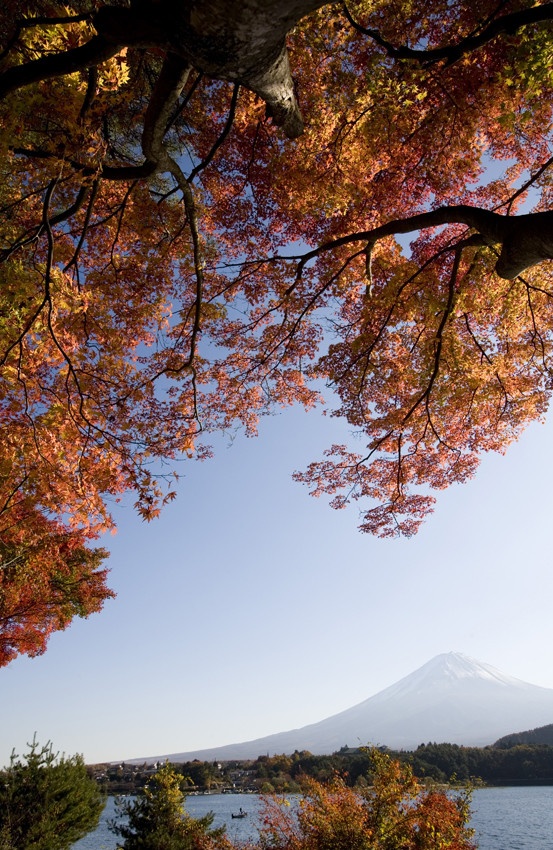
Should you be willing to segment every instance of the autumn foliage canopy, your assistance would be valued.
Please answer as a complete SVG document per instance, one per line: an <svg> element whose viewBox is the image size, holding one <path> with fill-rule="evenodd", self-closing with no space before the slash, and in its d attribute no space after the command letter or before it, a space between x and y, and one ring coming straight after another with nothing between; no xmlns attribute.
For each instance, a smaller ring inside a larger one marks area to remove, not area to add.
<svg viewBox="0 0 553 850"><path fill-rule="evenodd" d="M553 213L551 130L553 99L553 4L518 0L354 0L346 4L310 0L133 2L6 0L0 12L0 553L0 663L20 652L41 652L50 631L66 626L73 614L97 610L108 595L102 552L89 546L113 524L108 504L131 489L140 515L150 520L173 495L172 463L180 458L209 456L210 433L240 427L254 434L259 417L280 406L325 404L319 390L328 384L331 409L364 436L362 452L339 444L297 476L315 495L330 494L334 508L360 498L363 531L385 536L412 535L433 506L433 492L474 475L482 451L502 451L529 422L545 415L551 390ZM396 239L412 233L410 249Z"/></svg>

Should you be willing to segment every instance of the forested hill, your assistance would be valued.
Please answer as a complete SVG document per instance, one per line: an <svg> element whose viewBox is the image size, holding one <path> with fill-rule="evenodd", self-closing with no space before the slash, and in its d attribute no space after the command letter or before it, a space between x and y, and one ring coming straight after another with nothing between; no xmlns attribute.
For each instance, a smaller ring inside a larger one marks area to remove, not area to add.
<svg viewBox="0 0 553 850"><path fill-rule="evenodd" d="M504 749L520 745L546 745L553 746L553 724L549 724L531 730L517 733L513 733L502 737L494 743L494 747Z"/></svg>
<svg viewBox="0 0 553 850"><path fill-rule="evenodd" d="M553 785L553 746L545 745L518 744L508 748L488 747L483 748L463 747L453 744L439 744L420 745L415 752L400 754L400 758L404 759L412 765L415 776L432 778L438 781L447 781L453 778L462 782L479 780L488 785Z"/></svg>

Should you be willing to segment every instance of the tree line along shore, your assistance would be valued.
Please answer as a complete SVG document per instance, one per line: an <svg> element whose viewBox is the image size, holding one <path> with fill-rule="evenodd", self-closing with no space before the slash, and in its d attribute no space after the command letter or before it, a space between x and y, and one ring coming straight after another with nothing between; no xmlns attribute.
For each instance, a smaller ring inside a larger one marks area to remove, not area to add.
<svg viewBox="0 0 553 850"><path fill-rule="evenodd" d="M370 775L370 754L362 748L344 747L331 755L314 755L307 751L297 751L290 755L263 755L254 760L210 761L195 760L172 765L174 770L182 775L189 793L204 792L296 793L301 790L302 781L307 777L326 783L337 775L344 777L347 785L354 788L366 784ZM382 748L401 763L410 766L417 777L439 783L452 782L491 785L530 785L553 784L553 745L517 743L505 744L509 739L503 739L495 745L479 748L447 743L423 743L415 751L393 751ZM109 794L136 793L145 787L160 764L90 764L87 769Z"/></svg>

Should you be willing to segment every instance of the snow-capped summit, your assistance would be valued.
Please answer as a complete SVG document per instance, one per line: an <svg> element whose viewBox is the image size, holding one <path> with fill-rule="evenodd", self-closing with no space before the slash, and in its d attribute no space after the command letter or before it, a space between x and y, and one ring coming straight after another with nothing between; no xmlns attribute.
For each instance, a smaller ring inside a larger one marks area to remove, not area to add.
<svg viewBox="0 0 553 850"><path fill-rule="evenodd" d="M461 680L470 680L487 681L500 686L518 688L537 687L510 676L489 665L458 652L451 652L438 655L422 666L390 687L370 699L382 698L386 700L395 694L406 695L410 693L427 692L433 690L442 691L448 688L455 688Z"/></svg>
<svg viewBox="0 0 553 850"><path fill-rule="evenodd" d="M533 685L507 675L493 667L457 652L440 654L399 681L350 709L300 729L280 733L252 741L193 752L173 754L163 757L173 761L254 758L263 753L290 753L296 750L308 750L315 754L331 753L343 746L374 744L409 750L428 742L447 742L470 746L482 746L491 744L504 735L553 723L553 690Z"/></svg>

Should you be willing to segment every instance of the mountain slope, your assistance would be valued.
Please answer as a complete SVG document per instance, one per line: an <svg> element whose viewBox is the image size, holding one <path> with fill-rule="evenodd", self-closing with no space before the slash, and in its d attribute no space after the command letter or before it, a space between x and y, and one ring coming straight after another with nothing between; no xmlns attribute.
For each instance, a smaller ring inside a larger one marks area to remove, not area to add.
<svg viewBox="0 0 553 850"><path fill-rule="evenodd" d="M504 674L492 667L462 654L452 652L439 655L403 679L350 709L303 728L275 734L251 741L192 752L175 753L162 757L174 761L254 758L261 754L288 753L298 750L308 750L315 754L330 753L345 745L383 744L395 749L412 749L427 741L455 743L470 746L484 746L513 731L547 724L553 722L553 690L532 685Z"/></svg>

